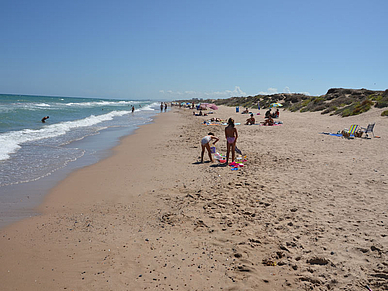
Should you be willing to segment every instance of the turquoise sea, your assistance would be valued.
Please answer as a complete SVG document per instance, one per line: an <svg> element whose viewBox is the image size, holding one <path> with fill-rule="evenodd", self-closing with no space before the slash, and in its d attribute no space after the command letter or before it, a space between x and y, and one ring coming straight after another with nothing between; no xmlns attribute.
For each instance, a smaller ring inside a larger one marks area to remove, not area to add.
<svg viewBox="0 0 388 291"><path fill-rule="evenodd" d="M73 170L96 162L109 154L109 150L118 143L120 137L130 134L141 125L151 122L153 117L160 112L160 103L152 101L123 100L86 98L12 95L0 94L0 227L15 219L33 214L32 207L37 205L52 186ZM49 116L45 123L40 120L45 116ZM132 106L136 108L132 114Z"/></svg>

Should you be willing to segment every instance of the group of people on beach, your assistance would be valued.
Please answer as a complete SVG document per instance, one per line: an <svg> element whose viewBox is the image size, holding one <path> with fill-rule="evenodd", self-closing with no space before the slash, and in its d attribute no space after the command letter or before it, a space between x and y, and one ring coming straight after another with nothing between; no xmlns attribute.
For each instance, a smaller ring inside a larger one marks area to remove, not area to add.
<svg viewBox="0 0 388 291"><path fill-rule="evenodd" d="M225 129L225 136L227 143L227 153L225 165L226 164L230 163L229 162L230 151L232 154L232 161L236 160L235 159L235 155L236 143L238 136L237 130L235 127L234 121L231 117L230 119L229 117L227 126ZM211 162L214 162L211 152L210 143L212 140L214 146L219 140L219 138L215 136L212 132L209 132L206 136L202 138L201 143L201 163L203 163L203 160L205 149L208 151L209 158Z"/></svg>
<svg viewBox="0 0 388 291"><path fill-rule="evenodd" d="M272 113L271 110L271 108L270 108L266 111L265 116L265 118L270 118L268 117L275 118L279 118L279 109L276 109L276 111Z"/></svg>
<svg viewBox="0 0 388 291"><path fill-rule="evenodd" d="M165 102L166 103L161 102L160 107L160 111L163 112L163 108L166 113L167 109L167 103Z"/></svg>
<svg viewBox="0 0 388 291"><path fill-rule="evenodd" d="M271 109L270 107L266 112L265 115L265 120L262 124L264 125L271 126L275 124L274 118L279 118L279 109L278 109L274 112L272 114Z"/></svg>

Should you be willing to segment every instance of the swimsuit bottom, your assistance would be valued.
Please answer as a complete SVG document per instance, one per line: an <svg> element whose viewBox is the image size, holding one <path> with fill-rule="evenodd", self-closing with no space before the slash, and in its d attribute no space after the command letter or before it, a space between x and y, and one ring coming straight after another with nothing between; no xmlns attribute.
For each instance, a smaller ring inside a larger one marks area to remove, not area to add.
<svg viewBox="0 0 388 291"><path fill-rule="evenodd" d="M201 144L204 145L205 145L211 141L211 136L206 136L201 140Z"/></svg>
<svg viewBox="0 0 388 291"><path fill-rule="evenodd" d="M227 141L229 144L233 144L235 141L235 137L227 137Z"/></svg>

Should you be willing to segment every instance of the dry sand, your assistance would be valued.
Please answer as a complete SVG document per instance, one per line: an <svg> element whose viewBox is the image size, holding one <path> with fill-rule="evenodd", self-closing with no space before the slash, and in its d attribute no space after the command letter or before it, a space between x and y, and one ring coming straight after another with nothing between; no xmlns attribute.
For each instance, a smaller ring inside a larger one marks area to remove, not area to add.
<svg viewBox="0 0 388 291"><path fill-rule="evenodd" d="M155 123L141 127L135 134L125 138L109 158L73 173L53 189L40 209L43 215L22 221L0 231L0 290L258 290L369 290L388 290L388 155L387 151L388 119L380 116L381 110L374 110L355 117L343 118L315 113L292 113L281 110L280 115L283 125L271 127L239 125L237 146L247 155L246 165L235 172L216 163L198 163L200 154L200 139L210 131L221 137L216 150L225 155L224 125L201 125L208 117L194 117L191 110L174 108L171 112L160 114ZM336 132L355 123L365 126L376 121L375 134L382 138L360 139L348 139L320 134L320 132ZM232 118L243 124L248 116L234 112L234 108L222 107L209 117ZM256 116L259 122L263 120L262 116Z"/></svg>

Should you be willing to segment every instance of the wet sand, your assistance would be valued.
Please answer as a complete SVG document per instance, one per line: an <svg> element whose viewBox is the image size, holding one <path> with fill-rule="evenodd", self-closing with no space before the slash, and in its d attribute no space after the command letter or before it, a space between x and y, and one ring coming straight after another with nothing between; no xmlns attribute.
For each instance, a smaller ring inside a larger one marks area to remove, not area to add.
<svg viewBox="0 0 388 291"><path fill-rule="evenodd" d="M174 108L171 112L158 115L155 123L143 126L134 134L123 139L112 156L95 164L76 171L54 188L39 209L43 215L22 221L0 231L1 290L366 290L367 285L373 290L388 290L388 265L387 261L388 241L388 152L386 140L388 136L388 119L380 116L381 110L374 110L355 117L343 118L315 113L292 113L280 110L280 119L284 125L270 127L243 125L248 115L234 112L234 108L222 107L209 117L232 118L242 124L237 126L239 136L237 145L248 158L243 167L235 171L216 163L199 163L201 138L210 131L221 138L216 147L219 153L226 154L226 144L223 125L202 125L208 117L194 117L191 110ZM360 139L347 139L321 134L319 132L336 132L355 123L363 126L376 121L375 134L382 138ZM263 117L255 115L258 121L263 121Z"/></svg>

